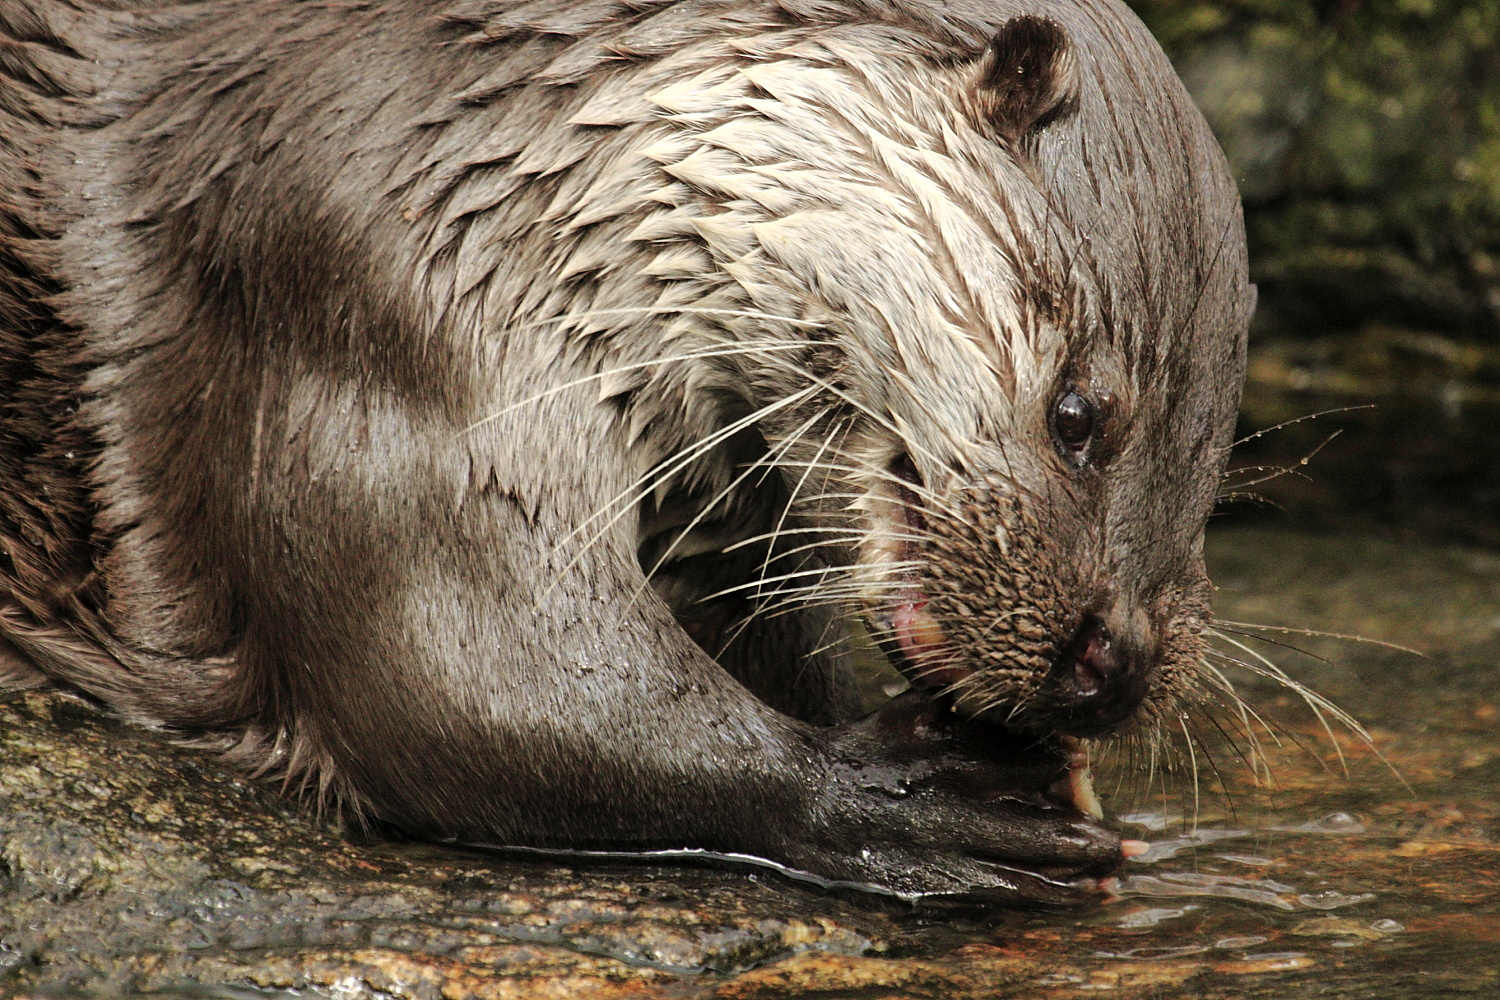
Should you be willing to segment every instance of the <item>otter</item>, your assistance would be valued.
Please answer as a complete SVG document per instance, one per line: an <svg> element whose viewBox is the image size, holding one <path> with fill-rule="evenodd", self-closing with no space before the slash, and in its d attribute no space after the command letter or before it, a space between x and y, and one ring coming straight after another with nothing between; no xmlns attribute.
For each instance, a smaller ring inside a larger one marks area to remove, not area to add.
<svg viewBox="0 0 1500 1000"><path fill-rule="evenodd" d="M1235 424L1252 299L1237 192L1216 143L1152 37L1117 0L354 0L0 0L0 661L6 686L60 685L344 812L424 837L578 851L712 850L898 894L1046 904L1097 901L1130 849L1093 804L1078 741L1173 727L1200 694L1209 591L1201 547ZM863 622L913 688L866 716L850 670L851 622Z"/></svg>

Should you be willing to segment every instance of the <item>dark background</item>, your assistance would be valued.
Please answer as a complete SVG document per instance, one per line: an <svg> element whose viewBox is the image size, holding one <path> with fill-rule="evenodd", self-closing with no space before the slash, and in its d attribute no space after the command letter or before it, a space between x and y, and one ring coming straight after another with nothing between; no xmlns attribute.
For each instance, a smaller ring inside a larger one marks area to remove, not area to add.
<svg viewBox="0 0 1500 1000"><path fill-rule="evenodd" d="M1237 490L1265 498L1226 501L1222 519L1271 521L1309 530L1341 530L1500 547L1500 3L1453 0L1133 0L1133 6L1162 42L1224 146L1244 196L1252 275L1260 289L1241 436L1289 419L1340 407L1370 407L1307 419L1240 445L1231 466L1293 467L1293 472ZM1228 488L1262 477L1253 471L1230 478Z"/></svg>

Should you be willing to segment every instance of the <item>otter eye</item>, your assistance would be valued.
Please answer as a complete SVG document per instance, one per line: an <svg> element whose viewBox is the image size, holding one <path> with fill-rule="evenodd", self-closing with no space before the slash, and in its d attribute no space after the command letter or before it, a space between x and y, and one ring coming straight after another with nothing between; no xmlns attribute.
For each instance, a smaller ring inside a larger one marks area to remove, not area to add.
<svg viewBox="0 0 1500 1000"><path fill-rule="evenodd" d="M1084 398L1075 392L1068 392L1056 402L1053 418L1054 428L1058 438L1064 446L1073 451L1080 451L1089 442L1094 430L1094 413L1092 405Z"/></svg>

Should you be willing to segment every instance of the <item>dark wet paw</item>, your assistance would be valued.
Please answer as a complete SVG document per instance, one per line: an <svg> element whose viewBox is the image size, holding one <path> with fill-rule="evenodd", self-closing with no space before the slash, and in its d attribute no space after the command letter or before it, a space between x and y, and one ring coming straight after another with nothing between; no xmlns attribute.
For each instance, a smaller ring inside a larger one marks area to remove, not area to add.
<svg viewBox="0 0 1500 1000"><path fill-rule="evenodd" d="M947 899L1005 905L1088 905L1108 896L1104 880L1116 872L1123 859L1121 838L1084 814L1076 800L1078 784L1070 769L1074 756L1060 738L1023 736L957 717L942 704L909 692L869 718L839 731L830 748L832 759L802 843L788 845L795 864L916 899Z"/></svg>

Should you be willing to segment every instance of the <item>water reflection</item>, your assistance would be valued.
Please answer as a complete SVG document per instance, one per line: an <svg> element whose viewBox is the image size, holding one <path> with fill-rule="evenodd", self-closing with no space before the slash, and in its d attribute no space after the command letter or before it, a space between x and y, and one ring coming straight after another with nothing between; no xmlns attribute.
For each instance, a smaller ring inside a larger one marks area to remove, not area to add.
<svg viewBox="0 0 1500 1000"><path fill-rule="evenodd" d="M1236 678L1237 686L1273 726L1260 736L1263 759L1248 767L1232 747L1204 740L1216 763L1195 788L1181 769L1140 791L1125 765L1111 802L1126 833L1153 845L1121 873L1117 901L1090 915L1008 915L966 941L986 941L1041 963L1032 983L1036 997L1190 997L1277 998L1318 995L1426 999L1500 995L1500 626L1500 557L1478 550L1236 527L1210 536L1209 560L1215 579L1232 583L1216 597L1216 613L1233 620L1318 631L1355 633L1425 650L1421 657L1380 646L1291 633L1269 654L1294 676L1351 712L1368 729L1369 741L1336 727L1330 735L1296 695L1261 677Z"/></svg>

